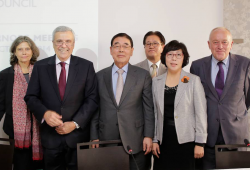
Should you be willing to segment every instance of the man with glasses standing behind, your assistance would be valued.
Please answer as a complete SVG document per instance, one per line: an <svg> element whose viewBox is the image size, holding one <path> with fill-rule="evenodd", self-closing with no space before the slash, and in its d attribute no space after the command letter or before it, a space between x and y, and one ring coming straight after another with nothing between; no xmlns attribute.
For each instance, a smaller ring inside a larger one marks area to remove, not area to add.
<svg viewBox="0 0 250 170"><path fill-rule="evenodd" d="M150 155L147 155L151 152L152 144L152 140L154 133L155 122L153 108L152 89L152 80L149 74L146 70L130 65L129 60L133 53L133 42L130 36L124 33L119 33L112 38L111 43L110 52L115 62L110 66L102 70L97 73L99 94L100 96L100 103L99 110L93 119L91 127L91 139L95 141L116 140L120 139L125 150L128 154L127 146L131 146L132 152L140 170L150 170ZM131 156L129 157L130 166L130 170L137 170L136 165ZM91 147L99 147L98 145L94 145Z"/></svg>
<svg viewBox="0 0 250 170"><path fill-rule="evenodd" d="M167 71L166 67L162 64L160 59L161 55L162 52L165 45L165 39L163 35L158 31L150 31L144 36L143 43L147 59L135 65L146 70L150 72L152 78L153 78L162 74L166 72Z"/></svg>
<svg viewBox="0 0 250 170"><path fill-rule="evenodd" d="M97 80L93 65L90 61L72 55L75 42L75 36L73 31L71 28L64 26L58 26L53 32L53 46L56 54L53 56L36 62L29 84L25 100L29 108L34 114L39 123L41 122L40 128L41 132L41 140L44 152L44 161L46 170L77 170L77 153L76 149L77 143L86 142L90 141L90 121L98 106Z"/></svg>

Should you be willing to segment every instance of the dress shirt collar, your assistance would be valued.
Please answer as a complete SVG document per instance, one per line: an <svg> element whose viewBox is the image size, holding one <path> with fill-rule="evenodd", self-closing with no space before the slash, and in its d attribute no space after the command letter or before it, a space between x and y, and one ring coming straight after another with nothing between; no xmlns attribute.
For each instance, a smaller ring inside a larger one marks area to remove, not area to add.
<svg viewBox="0 0 250 170"><path fill-rule="evenodd" d="M153 64L155 63L153 63L149 60L147 59L149 67L150 69L152 65ZM160 66L161 60L160 60L154 64L158 65L157 66L158 69Z"/></svg>
<svg viewBox="0 0 250 170"><path fill-rule="evenodd" d="M64 60L65 63L69 65L70 63L71 55L65 62ZM56 65L60 63L61 62L57 56L56 54Z"/></svg>
<svg viewBox="0 0 250 170"><path fill-rule="evenodd" d="M115 74L118 69L119 71L119 68L114 64L113 63L112 71L112 75L114 75ZM123 69L126 74L128 70L128 63L121 69Z"/></svg>
<svg viewBox="0 0 250 170"><path fill-rule="evenodd" d="M227 69L228 69L229 65L229 55L221 62L223 62ZM212 54L212 62L216 67L217 65L217 63L220 62L216 59L215 58Z"/></svg>

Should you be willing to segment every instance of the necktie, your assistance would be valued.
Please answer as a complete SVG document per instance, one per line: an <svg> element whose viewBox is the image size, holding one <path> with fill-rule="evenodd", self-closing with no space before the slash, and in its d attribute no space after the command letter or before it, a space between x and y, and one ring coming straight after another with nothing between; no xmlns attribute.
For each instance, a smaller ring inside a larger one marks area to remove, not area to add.
<svg viewBox="0 0 250 170"><path fill-rule="evenodd" d="M222 94L224 86L224 70L222 66L223 66L223 62L218 62L217 65L219 66L219 70L216 77L215 84L215 88L217 93L219 97L220 98Z"/></svg>
<svg viewBox="0 0 250 170"><path fill-rule="evenodd" d="M119 104L122 93L124 84L122 75L124 71L125 70L120 69L118 71L117 69L118 77L117 81L116 94L116 100L118 106Z"/></svg>
<svg viewBox="0 0 250 170"><path fill-rule="evenodd" d="M156 64L152 64L151 67L153 67L153 71L151 72L151 76L152 78L156 77L157 73L157 65Z"/></svg>
<svg viewBox="0 0 250 170"><path fill-rule="evenodd" d="M62 101L64 96L66 85L66 73L65 66L65 62L60 62L61 67L61 71L59 79L59 86L58 84L59 88L59 90L61 99Z"/></svg>

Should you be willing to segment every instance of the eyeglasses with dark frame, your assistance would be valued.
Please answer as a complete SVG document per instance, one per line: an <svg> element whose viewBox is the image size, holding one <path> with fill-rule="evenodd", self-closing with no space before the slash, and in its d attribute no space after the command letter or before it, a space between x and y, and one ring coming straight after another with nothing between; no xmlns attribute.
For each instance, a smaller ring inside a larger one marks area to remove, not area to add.
<svg viewBox="0 0 250 170"><path fill-rule="evenodd" d="M149 42L144 45L148 48L152 45L153 47L157 47L161 44L163 43L160 43L156 42L150 43Z"/></svg>

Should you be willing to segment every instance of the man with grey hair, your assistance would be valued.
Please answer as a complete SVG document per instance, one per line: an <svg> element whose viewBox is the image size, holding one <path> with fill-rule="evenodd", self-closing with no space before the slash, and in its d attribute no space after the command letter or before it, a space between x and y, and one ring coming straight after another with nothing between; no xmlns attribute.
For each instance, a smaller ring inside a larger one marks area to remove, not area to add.
<svg viewBox="0 0 250 170"><path fill-rule="evenodd" d="M25 100L29 108L34 114L37 120L41 123L40 127L41 133L41 141L43 146L45 167L46 170L72 170L77 169L77 156L76 149L77 143L86 142L90 141L90 128L89 124L93 114L96 110L98 106L98 93L96 76L93 65L90 61L72 55L75 42L74 32L71 28L64 26L58 26L53 32L53 46L56 54L53 56L36 62L29 84Z"/></svg>
<svg viewBox="0 0 250 170"><path fill-rule="evenodd" d="M228 144L243 144L245 139L249 139L248 120L247 111L250 107L250 59L242 56L230 53L233 43L231 34L229 30L223 27L219 27L212 30L209 38L208 45L211 51L212 55L206 57L193 62L190 69L190 72L200 77L202 83L205 91L207 101L208 127L208 135L203 161L203 169L212 169L216 168L215 157L215 145Z"/></svg>

